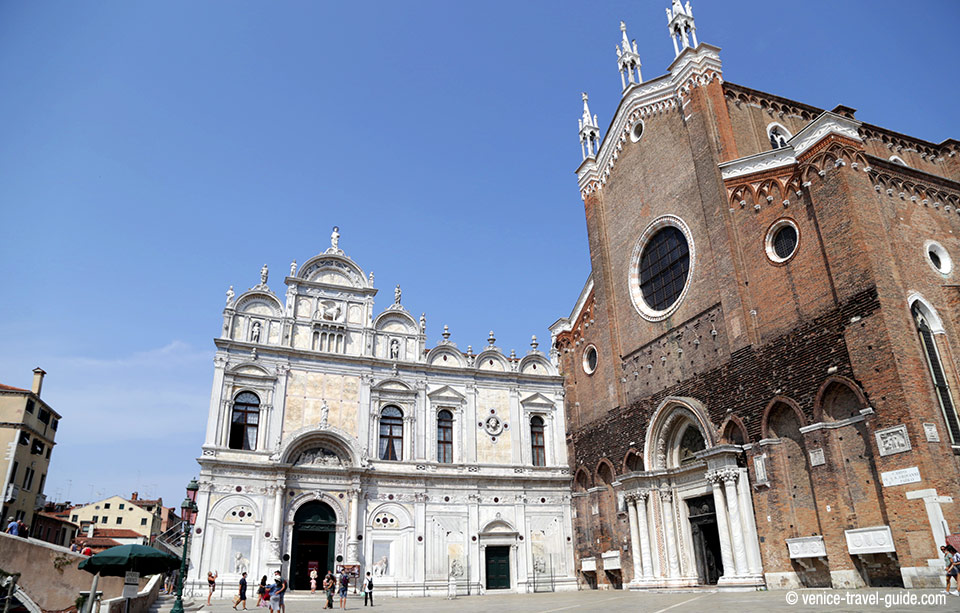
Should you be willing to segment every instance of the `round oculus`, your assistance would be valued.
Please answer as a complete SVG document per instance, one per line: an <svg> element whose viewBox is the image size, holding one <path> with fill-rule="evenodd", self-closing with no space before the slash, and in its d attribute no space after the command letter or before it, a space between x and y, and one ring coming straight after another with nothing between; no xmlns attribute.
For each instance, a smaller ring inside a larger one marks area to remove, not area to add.
<svg viewBox="0 0 960 613"><path fill-rule="evenodd" d="M638 142L643 135L644 127L642 120L637 120L630 132L630 137L632 142Z"/></svg>
<svg viewBox="0 0 960 613"><path fill-rule="evenodd" d="M928 240L924 245L927 261L935 271L942 275L949 275L952 271L952 259L944 247L938 241Z"/></svg>
<svg viewBox="0 0 960 613"><path fill-rule="evenodd" d="M770 261L776 264L783 264L792 258L797 252L800 236L798 227L792 219L784 218L773 223L768 230L765 242L765 250Z"/></svg>
<svg viewBox="0 0 960 613"><path fill-rule="evenodd" d="M598 361L598 355L596 347L591 344L586 347L583 353L582 360L582 366L584 371L588 374L593 374L596 369Z"/></svg>
<svg viewBox="0 0 960 613"><path fill-rule="evenodd" d="M643 319L653 322L665 320L678 308L690 286L696 259L694 241L689 228L682 219L674 215L664 215L652 221L637 240L630 262L628 279L631 301Z"/></svg>
<svg viewBox="0 0 960 613"><path fill-rule="evenodd" d="M678 302L685 286L689 271L690 254L689 246L683 233L678 227L668 225L655 233L643 248L638 268L639 283L643 299L647 306L654 311L665 311Z"/></svg>

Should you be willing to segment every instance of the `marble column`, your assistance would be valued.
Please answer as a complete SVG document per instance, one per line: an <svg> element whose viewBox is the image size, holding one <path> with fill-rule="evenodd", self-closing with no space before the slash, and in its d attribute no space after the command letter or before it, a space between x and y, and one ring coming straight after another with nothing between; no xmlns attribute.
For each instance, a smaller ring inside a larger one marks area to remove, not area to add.
<svg viewBox="0 0 960 613"><path fill-rule="evenodd" d="M745 542L748 565L751 574L756 575L762 574L762 565L760 559L758 537L750 490L749 475L747 469L738 469L740 476L738 483L739 505L745 538Z"/></svg>
<svg viewBox="0 0 960 613"><path fill-rule="evenodd" d="M360 503L359 494L359 489L353 489L350 494L350 512L347 539L347 547L346 564L359 564L358 553L358 539L357 541L359 505Z"/></svg>
<svg viewBox="0 0 960 613"><path fill-rule="evenodd" d="M725 469L721 471L724 484L730 530L732 536L733 552L736 565L736 574L741 576L749 574L743 531L740 515L736 482L739 475L737 469Z"/></svg>
<svg viewBox="0 0 960 613"><path fill-rule="evenodd" d="M722 563L725 577L732 577L737 574L733 558L729 525L723 493L721 485L722 477L717 473L711 473L706 476L711 483L713 493L721 553Z"/></svg>
<svg viewBox="0 0 960 613"><path fill-rule="evenodd" d="M649 535L647 508L647 500L649 495L649 491L645 490L638 493L635 500L642 561L643 576L647 578L653 578L653 569L652 554Z"/></svg>
<svg viewBox="0 0 960 613"><path fill-rule="evenodd" d="M644 575L642 564L640 538L638 524L638 511L636 505L637 497L634 495L629 495L625 499L628 512L631 543L631 549L633 564L633 575L632 582L636 582Z"/></svg>
<svg viewBox="0 0 960 613"><path fill-rule="evenodd" d="M672 492L664 490L659 492L661 500L667 558L669 570L669 578L678 578L680 575L679 558L679 552L673 508L673 497Z"/></svg>

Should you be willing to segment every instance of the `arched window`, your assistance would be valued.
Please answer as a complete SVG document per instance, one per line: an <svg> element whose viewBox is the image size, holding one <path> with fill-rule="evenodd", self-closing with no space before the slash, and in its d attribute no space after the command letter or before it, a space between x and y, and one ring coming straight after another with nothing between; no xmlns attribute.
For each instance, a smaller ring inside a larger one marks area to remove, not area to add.
<svg viewBox="0 0 960 613"><path fill-rule="evenodd" d="M952 399L934 337L927 317L923 311L921 302L918 300L912 305L911 309L931 375L946 423L951 437L952 445L960 445L960 425L956 408Z"/></svg>
<svg viewBox="0 0 960 613"><path fill-rule="evenodd" d="M532 460L533 466L546 466L544 422L540 416L533 416L530 421Z"/></svg>
<svg viewBox="0 0 960 613"><path fill-rule="evenodd" d="M398 408L394 406L388 406L382 410L380 418L379 458L382 460L389 460L398 461L402 459L403 417L402 411Z"/></svg>
<svg viewBox="0 0 960 613"><path fill-rule="evenodd" d="M251 392L242 392L236 396L232 409L231 424L228 445L230 449L245 450L252 450L256 449L257 436L259 419L259 398Z"/></svg>
<svg viewBox="0 0 960 613"><path fill-rule="evenodd" d="M787 146L787 142L792 136L788 130L779 123L774 122L767 125L767 132L771 146L774 149L782 148Z"/></svg>
<svg viewBox="0 0 960 613"><path fill-rule="evenodd" d="M453 414L448 410L440 410L437 415L437 461L441 463L453 463Z"/></svg>

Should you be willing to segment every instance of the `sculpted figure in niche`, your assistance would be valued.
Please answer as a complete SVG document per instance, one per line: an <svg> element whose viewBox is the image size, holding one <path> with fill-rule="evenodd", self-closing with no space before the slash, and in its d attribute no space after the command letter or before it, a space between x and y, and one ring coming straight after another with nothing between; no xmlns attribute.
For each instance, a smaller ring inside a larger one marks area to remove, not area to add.
<svg viewBox="0 0 960 613"><path fill-rule="evenodd" d="M261 326L260 322L254 322L251 331L251 342L260 342L261 330Z"/></svg>
<svg viewBox="0 0 960 613"><path fill-rule="evenodd" d="M325 301L318 303L318 309L314 318L330 321L337 321L340 319L342 312L342 307L334 301Z"/></svg>
<svg viewBox="0 0 960 613"><path fill-rule="evenodd" d="M399 359L399 351L400 345L398 339L392 339L390 345L390 349L389 353L390 355L390 359Z"/></svg>
<svg viewBox="0 0 960 613"><path fill-rule="evenodd" d="M239 551L235 553L235 572L238 574L245 572L247 572L248 568L249 560L245 557L244 557L243 553Z"/></svg>
<svg viewBox="0 0 960 613"><path fill-rule="evenodd" d="M322 401L321 412L320 427L324 429L328 427L329 407L324 398Z"/></svg>

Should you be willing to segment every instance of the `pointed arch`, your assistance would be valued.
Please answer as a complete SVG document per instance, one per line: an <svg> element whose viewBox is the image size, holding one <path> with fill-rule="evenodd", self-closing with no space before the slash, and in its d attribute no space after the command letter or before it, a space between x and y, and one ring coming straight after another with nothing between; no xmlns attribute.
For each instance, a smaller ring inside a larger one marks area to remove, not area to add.
<svg viewBox="0 0 960 613"><path fill-rule="evenodd" d="M624 456L621 465L622 474L633 472L640 472L645 470L643 462L643 457L641 452L635 448L631 447Z"/></svg>
<svg viewBox="0 0 960 613"><path fill-rule="evenodd" d="M663 399L651 418L645 437L644 452L644 465L647 470L667 468L667 444L690 422L700 431L706 449L716 445L719 439L717 432L710 419L705 407L700 401L689 397L670 396Z"/></svg>
<svg viewBox="0 0 960 613"><path fill-rule="evenodd" d="M868 404L865 395L857 384L849 378L841 376L834 375L827 378L820 386L817 393L813 408L814 422L818 423L825 420L825 418L834 418L837 417L829 414L825 415L824 406L831 404L831 400L836 398L838 392L837 385L852 393L853 399L859 409L867 408Z"/></svg>
<svg viewBox="0 0 960 613"><path fill-rule="evenodd" d="M794 412L800 427L806 426L807 421L799 405L793 399L783 396L775 396L768 404L764 411L761 423L761 437L765 439L768 438L778 438L778 436L771 436L770 427L770 417L773 410L779 406L784 405Z"/></svg>
<svg viewBox="0 0 960 613"><path fill-rule="evenodd" d="M581 467L577 469L574 480L574 492L585 492L592 487L592 480L588 471L585 468Z"/></svg>
<svg viewBox="0 0 960 613"><path fill-rule="evenodd" d="M599 460L595 468L595 482L599 484L601 483L605 485L610 486L616 478L616 472L612 463L605 457Z"/></svg>
<svg viewBox="0 0 960 613"><path fill-rule="evenodd" d="M750 438L746 427L741 418L731 413L722 423L719 429L721 436L721 442L728 444L737 444L742 445L750 442ZM737 442L738 438L740 442Z"/></svg>

